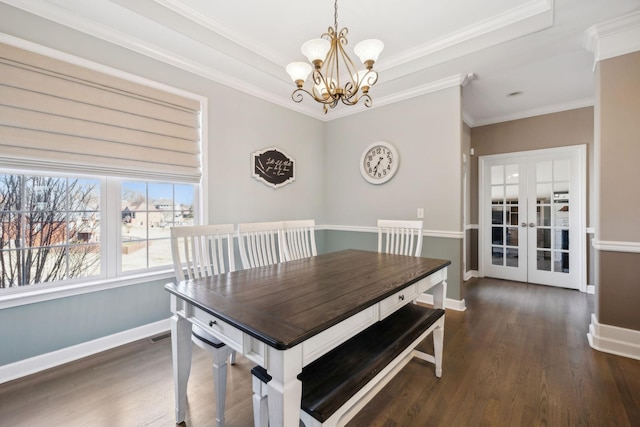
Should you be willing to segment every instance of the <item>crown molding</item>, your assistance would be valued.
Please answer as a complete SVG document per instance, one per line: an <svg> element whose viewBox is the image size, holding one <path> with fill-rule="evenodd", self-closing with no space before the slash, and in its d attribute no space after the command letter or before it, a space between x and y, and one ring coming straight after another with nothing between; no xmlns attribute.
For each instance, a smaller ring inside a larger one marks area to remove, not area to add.
<svg viewBox="0 0 640 427"><path fill-rule="evenodd" d="M445 89L458 86L463 87L477 77L474 73L469 73L465 74L458 74L435 81L426 83L422 85L403 91L384 96L374 98L372 106L368 108L362 105L351 106L347 109L341 109L329 112L324 116L326 121L344 117L398 102L420 96L439 91Z"/></svg>
<svg viewBox="0 0 640 427"><path fill-rule="evenodd" d="M452 57L458 57L469 52L461 47L465 43L483 36L500 31L506 31L496 40L487 40L480 46L473 49L479 49L506 42L522 36L522 30L518 28L508 28L529 19L549 15L551 19L545 19L543 23L536 25L526 33L531 33L546 28L553 23L553 10L554 0L532 0L521 6L513 8L490 18L430 42L409 50L390 58L382 60L377 70L382 71L399 66L444 50L452 50Z"/></svg>
<svg viewBox="0 0 640 427"><path fill-rule="evenodd" d="M154 0L155 3L193 22L202 27L207 29L248 50L255 54L280 65L284 68L284 64L286 64L286 60L271 48L265 45L253 42L232 31L221 23L205 15L190 7L182 0Z"/></svg>
<svg viewBox="0 0 640 427"><path fill-rule="evenodd" d="M594 53L594 67L599 61L634 52L640 51L640 10L609 21L594 25L585 31L583 38L583 46L588 50Z"/></svg>
<svg viewBox="0 0 640 427"><path fill-rule="evenodd" d="M570 110L594 106L594 98L589 98L562 104L558 104L529 110L509 115L490 117L482 119L474 120L470 116L471 123L464 121L471 127L476 127L522 119L548 114L556 113Z"/></svg>

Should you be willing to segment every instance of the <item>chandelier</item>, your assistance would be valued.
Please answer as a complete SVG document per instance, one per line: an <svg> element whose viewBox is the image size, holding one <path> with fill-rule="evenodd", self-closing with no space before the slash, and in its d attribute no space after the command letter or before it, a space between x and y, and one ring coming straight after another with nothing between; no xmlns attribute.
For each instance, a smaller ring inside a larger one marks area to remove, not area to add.
<svg viewBox="0 0 640 427"><path fill-rule="evenodd" d="M294 62L287 65L286 70L297 87L292 94L292 100L298 103L303 100L304 92L323 105L323 110L326 115L328 108L334 108L340 100L344 105L356 105L361 99L367 108L373 104L368 90L377 82L378 76L377 72L373 70L373 66L384 46L382 41L374 39L365 40L357 44L354 49L354 53L358 56L366 68L359 71L344 49L348 42L346 37L348 32L346 27L338 31L337 17L338 13L337 0L335 0L334 27L329 27L327 32L322 34L321 38L309 40L301 46L301 51L313 66L305 62ZM303 87L306 80L312 72L312 86L308 90Z"/></svg>

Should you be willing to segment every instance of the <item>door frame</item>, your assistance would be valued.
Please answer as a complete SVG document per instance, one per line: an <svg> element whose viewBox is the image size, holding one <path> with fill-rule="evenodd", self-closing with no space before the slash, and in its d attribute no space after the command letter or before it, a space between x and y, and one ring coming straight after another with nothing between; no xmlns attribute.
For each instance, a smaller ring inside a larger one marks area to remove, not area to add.
<svg viewBox="0 0 640 427"><path fill-rule="evenodd" d="M587 232L586 227L587 165L586 160L587 148L585 144L553 148L479 156L478 161L479 166L478 177L478 221L479 225L478 236L478 269L479 277L484 277L485 269L485 255L484 246L488 238L485 233L486 207L487 201L485 196L484 185L485 175L488 171L485 165L488 161L497 159L524 158L539 156L547 156L557 154L577 153L579 157L578 166L578 187L577 192L579 200L576 204L580 209L578 228L579 239L578 243L579 247L578 251L580 264L578 268L578 288L580 292L587 292L587 276L586 247L587 241L586 236Z"/></svg>

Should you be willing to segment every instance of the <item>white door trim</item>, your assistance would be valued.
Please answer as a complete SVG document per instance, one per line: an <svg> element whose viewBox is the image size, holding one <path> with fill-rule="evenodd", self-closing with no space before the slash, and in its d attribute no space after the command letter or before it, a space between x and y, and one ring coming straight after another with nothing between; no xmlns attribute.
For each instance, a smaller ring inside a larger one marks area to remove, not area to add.
<svg viewBox="0 0 640 427"><path fill-rule="evenodd" d="M478 245L478 258L479 276L484 278L485 270L485 264L484 247L487 237L483 225L485 224L486 216L484 206L486 202L483 184L485 179L486 169L485 164L491 160L502 159L507 159L519 157L531 157L558 154L578 153L579 158L578 165L578 191L580 211L578 228L579 232L579 256L580 266L578 274L578 289L582 292L587 292L586 273L586 236L587 232L586 227L586 184L587 180L586 173L586 158L587 148L586 144L536 150L531 150L518 152L479 156L478 160L479 164L478 189L478 216L479 220Z"/></svg>

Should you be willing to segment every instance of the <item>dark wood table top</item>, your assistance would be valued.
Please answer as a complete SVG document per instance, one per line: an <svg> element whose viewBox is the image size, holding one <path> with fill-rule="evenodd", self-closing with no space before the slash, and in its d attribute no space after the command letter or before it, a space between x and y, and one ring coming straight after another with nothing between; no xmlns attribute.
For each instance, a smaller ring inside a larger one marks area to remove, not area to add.
<svg viewBox="0 0 640 427"><path fill-rule="evenodd" d="M277 349L290 348L342 321L410 285L449 265L451 261L419 257L394 255L358 250L344 250L314 257L214 276L206 278L166 284L166 290Z"/></svg>

